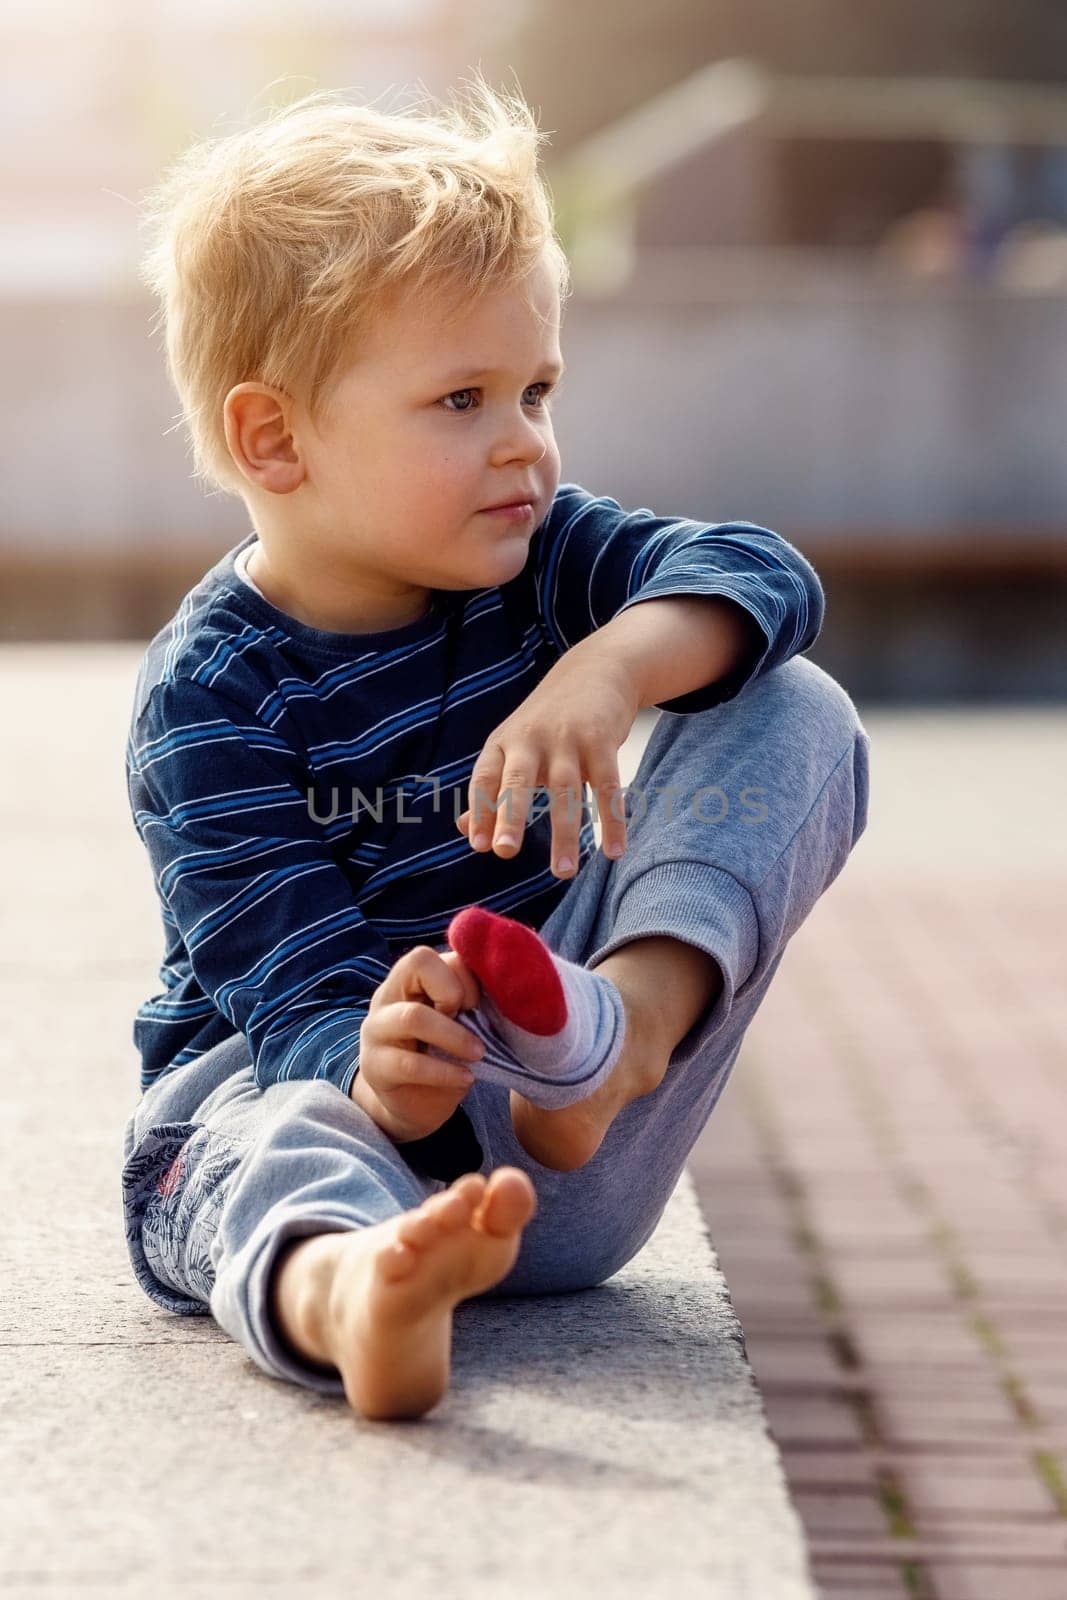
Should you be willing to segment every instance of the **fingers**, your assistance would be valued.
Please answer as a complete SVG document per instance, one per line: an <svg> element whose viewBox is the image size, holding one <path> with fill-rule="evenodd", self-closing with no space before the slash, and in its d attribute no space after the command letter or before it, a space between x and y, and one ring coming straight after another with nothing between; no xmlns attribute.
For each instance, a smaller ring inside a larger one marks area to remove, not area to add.
<svg viewBox="0 0 1067 1600"><path fill-rule="evenodd" d="M624 854L627 840L624 791L620 781L616 751L612 745L587 746L582 752L579 765L560 760L553 765L550 775L550 788L553 798L552 814L553 828L552 858L553 872L565 878L575 869L580 853L580 834L585 815L584 785L587 780L594 792L596 811L601 823L604 853L615 860Z"/></svg>
<svg viewBox="0 0 1067 1600"><path fill-rule="evenodd" d="M548 787L552 821L552 871L559 877L568 877L575 871L580 852L580 836L584 813L584 784L588 780L595 794L596 813L601 821L603 853L616 860L625 853L627 841L625 794L619 775L616 753L608 746L587 755L584 768L572 759L555 761L550 771ZM469 808L457 818L457 827L477 850L491 850L509 860L521 847L539 771L532 760L523 762L518 757L512 764L501 761L505 781L490 793L491 781L479 776L476 785L484 799L479 803L480 827L472 836L474 814ZM476 779L472 776L471 793L475 791Z"/></svg>
<svg viewBox="0 0 1067 1600"><path fill-rule="evenodd" d="M601 824L601 841L603 852L614 860L625 853L627 838L625 811L625 793L620 781L616 757L601 757L588 776L596 797L597 814Z"/></svg>
<svg viewBox="0 0 1067 1600"><path fill-rule="evenodd" d="M376 991L372 1006L409 1000L423 1003L428 1009L435 1007L450 1015L463 1007L469 988L462 973L454 970L454 963L427 945L419 945L404 953L394 964Z"/></svg>
<svg viewBox="0 0 1067 1600"><path fill-rule="evenodd" d="M552 870L558 877L568 877L576 870L580 851L580 834L583 817L584 787L580 767L572 761L557 759L551 766L549 774L549 790L551 797L552 837Z"/></svg>
<svg viewBox="0 0 1067 1600"><path fill-rule="evenodd" d="M469 1089L475 1080L470 1068L443 1057L399 1046L382 1045L377 1052L375 1092L386 1097L394 1090L402 1088L416 1088Z"/></svg>
<svg viewBox="0 0 1067 1600"><path fill-rule="evenodd" d="M452 1019L457 1010L476 1007L482 993L476 979L455 952L440 953L425 945L417 946L400 957L375 994L367 1021L363 1026L379 1044L413 1047L422 1042L467 1060L481 1059L485 1049L471 1029Z"/></svg>
<svg viewBox="0 0 1067 1600"><path fill-rule="evenodd" d="M373 994L368 1015L360 1032L377 1047L403 1045L416 1049L420 1043L438 1045L452 1053L471 1059L469 1041L480 1044L470 1029L450 1020L460 1009L474 1009L482 993L475 977L454 952L439 953L424 944L402 954Z"/></svg>
<svg viewBox="0 0 1067 1600"><path fill-rule="evenodd" d="M457 820L457 827L468 837L473 848L483 852L491 850L509 860L520 851L532 801L544 763L541 753L531 745L508 744L507 749L495 742L488 745L474 768L469 788L471 806ZM550 772L549 783L553 824L553 871L564 877L575 869L582 816L583 784L579 761L573 757L556 763ZM562 858L568 858L571 865L563 867Z"/></svg>
<svg viewBox="0 0 1067 1600"><path fill-rule="evenodd" d="M472 772L468 793L470 815L469 828L470 842L475 849L488 849L494 832L494 815L504 763L504 750L498 745L490 741L483 750Z"/></svg>
<svg viewBox="0 0 1067 1600"><path fill-rule="evenodd" d="M420 1001L402 1000L386 1005L364 1022L361 1032L361 1055L366 1054L369 1063L373 1052L373 1087L378 1094L403 1085L467 1087L471 1083L470 1064L484 1057L485 1047L471 1030Z"/></svg>
<svg viewBox="0 0 1067 1600"><path fill-rule="evenodd" d="M520 749L509 751L504 762L502 786L496 800L496 816L492 839L492 850L509 857L518 853L521 846L539 767L539 758L530 751ZM476 838L479 827L475 811Z"/></svg>
<svg viewBox="0 0 1067 1600"><path fill-rule="evenodd" d="M399 1001L391 1008L388 1023L389 1043L420 1041L466 1061L479 1060L484 1054L484 1046L479 1038L462 1023L419 1001Z"/></svg>

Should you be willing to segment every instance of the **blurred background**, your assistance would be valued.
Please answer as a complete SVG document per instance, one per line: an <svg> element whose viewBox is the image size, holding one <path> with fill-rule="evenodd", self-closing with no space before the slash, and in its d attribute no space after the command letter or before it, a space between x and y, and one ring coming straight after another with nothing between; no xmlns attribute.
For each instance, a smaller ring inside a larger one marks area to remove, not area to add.
<svg viewBox="0 0 1067 1600"><path fill-rule="evenodd" d="M0 558L5 639L147 638L206 567L247 531L242 503L197 489L137 269L137 203L165 162L194 137L231 131L271 103L338 86L358 97L448 92L476 64L499 86L519 85L551 139L545 163L576 277L563 328L570 372L556 410L565 474L626 504L713 520L741 517L776 528L810 555L833 600L814 658L871 701L1062 699L1067 687L1062 635L1067 517L1067 19L1057 0L1017 0L1009 27L997 0L962 0L932 8L915 1L800 0L785 7L728 0L611 0L310 0L300 8L238 0L191 4L14 0L5 10L0 136L17 158L4 163L0 306L6 372Z"/></svg>
<svg viewBox="0 0 1067 1600"><path fill-rule="evenodd" d="M138 203L165 163L195 137L234 131L265 108L322 88L367 98L449 94L472 69L523 93L550 139L545 164L575 276L562 333L569 374L554 411L565 476L630 506L714 521L742 518L777 529L812 560L828 595L825 628L809 655L849 690L871 737L870 824L847 868L793 940L691 1165L825 1593L869 1600L1059 1600L1067 1590L1067 1000L1062 973L1067 864L1067 7L1059 0L657 0L262 0L8 1L2 26L0 323L5 371L0 510L0 695L5 706L0 991L16 1026L0 1043L23 1129L6 1164L16 1240L42 1286L58 1260L118 1342L167 1338L128 1273L117 1212L114 1140L137 1090L131 1016L156 983L162 941L151 875L128 814L122 751L144 645L206 569L250 530L240 500L199 491L138 268ZM41 1233L60 1182L79 1193L79 1234ZM68 1136L43 1168L38 1128L58 1084ZM632 776L656 713L642 712L621 763ZM61 1342L69 1319L60 1291L43 1288ZM91 1539L68 1558L86 1569L102 1560Z"/></svg>

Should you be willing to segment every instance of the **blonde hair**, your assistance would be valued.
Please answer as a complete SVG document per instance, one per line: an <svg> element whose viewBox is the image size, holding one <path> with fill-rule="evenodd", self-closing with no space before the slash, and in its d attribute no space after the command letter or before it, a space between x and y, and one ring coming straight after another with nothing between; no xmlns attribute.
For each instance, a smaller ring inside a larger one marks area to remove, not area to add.
<svg viewBox="0 0 1067 1600"><path fill-rule="evenodd" d="M180 418L190 433L196 478L238 494L244 484L226 445L223 410L226 395L235 384L253 380L301 397L314 421L321 415L342 359L352 359L377 310L394 290L455 291L457 305L489 288L511 287L546 256L559 284L561 303L570 291L570 267L554 227L549 190L538 168L542 134L521 95L497 94L476 72L469 100L429 111L386 112L337 98L340 91L319 91L269 113L261 122L229 136L197 142L179 155L144 201L142 227L150 236L139 273L159 301L153 331L164 325L167 369L183 406Z"/></svg>

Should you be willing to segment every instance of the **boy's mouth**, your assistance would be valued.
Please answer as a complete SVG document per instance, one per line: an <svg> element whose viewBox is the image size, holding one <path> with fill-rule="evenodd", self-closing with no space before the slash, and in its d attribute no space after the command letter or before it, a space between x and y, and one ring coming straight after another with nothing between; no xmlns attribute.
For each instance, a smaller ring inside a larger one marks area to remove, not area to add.
<svg viewBox="0 0 1067 1600"><path fill-rule="evenodd" d="M528 490L524 492L520 490L518 494L493 503L481 509L487 511L511 509L524 505L532 506L536 500L536 491Z"/></svg>
<svg viewBox="0 0 1067 1600"><path fill-rule="evenodd" d="M491 507L484 508L480 514L491 515L508 520L522 520L533 517L534 509L532 502L526 501L519 501Z"/></svg>

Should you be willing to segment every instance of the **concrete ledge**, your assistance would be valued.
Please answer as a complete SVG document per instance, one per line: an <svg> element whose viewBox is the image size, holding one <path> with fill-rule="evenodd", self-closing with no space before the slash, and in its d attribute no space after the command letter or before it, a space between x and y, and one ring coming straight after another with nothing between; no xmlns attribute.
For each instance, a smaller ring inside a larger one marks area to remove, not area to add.
<svg viewBox="0 0 1067 1600"><path fill-rule="evenodd" d="M125 1256L118 1191L122 1128L138 1091L129 1019L154 982L160 937L149 871L126 811L120 757L139 648L0 650L0 691L11 711L0 818L7 917L0 935L0 1125L4 1132L0 1179L1 1492L0 1587L7 1600L25 1596L128 1595L205 1600L431 1597L435 1600L563 1600L592 1593L649 1600L813 1600L803 1540L688 1174L684 1174L651 1241L628 1266L599 1288L570 1295L467 1302L456 1310L452 1388L438 1408L416 1423L366 1423L339 1400L270 1379L207 1318L173 1318L142 1296Z"/></svg>
<svg viewBox="0 0 1067 1600"><path fill-rule="evenodd" d="M685 1173L652 1240L632 1263L600 1288L569 1295L465 1303L457 1309L452 1387L437 1409L415 1423L368 1423L344 1404L268 1378L208 1320L175 1318L135 1298L113 1278L84 1323L72 1294L66 1326L12 1328L0 1399L9 1424L0 1587L11 1593L207 1596L433 1596L435 1600L542 1600L542 1596L641 1596L643 1600L814 1600L801 1531L741 1346L739 1329ZM114 1247L94 1226L80 1241L89 1266L98 1244L106 1262ZM47 1259L47 1229L40 1228L35 1255Z"/></svg>

